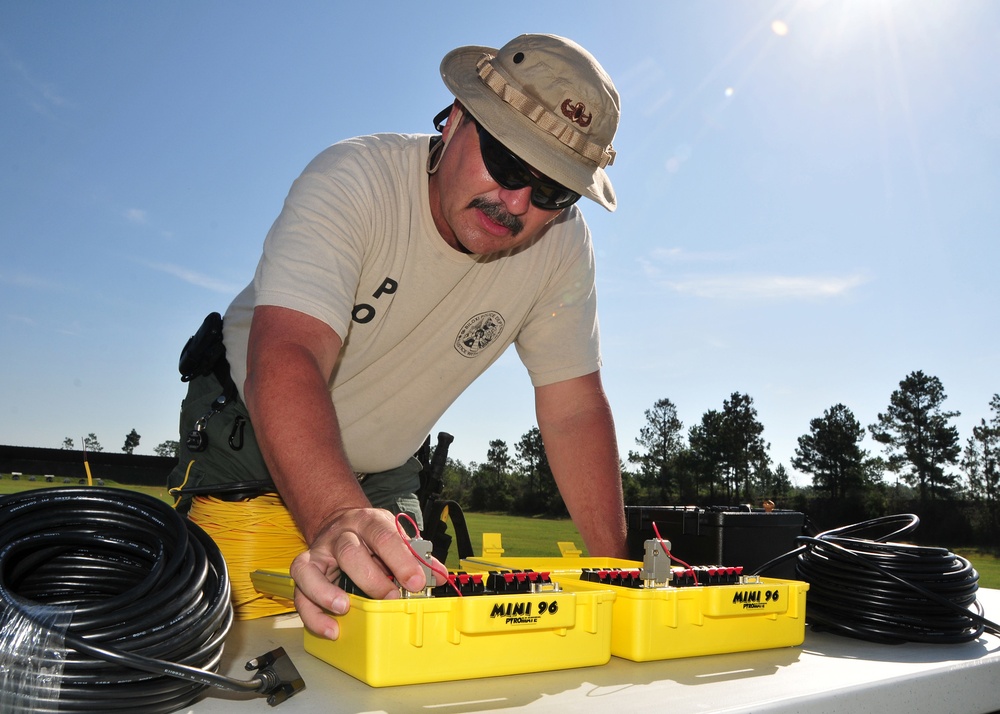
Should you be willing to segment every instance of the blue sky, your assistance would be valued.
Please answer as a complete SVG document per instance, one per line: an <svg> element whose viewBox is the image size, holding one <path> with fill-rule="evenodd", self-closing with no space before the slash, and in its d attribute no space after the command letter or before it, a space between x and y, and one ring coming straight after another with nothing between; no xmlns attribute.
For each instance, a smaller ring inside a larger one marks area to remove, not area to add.
<svg viewBox="0 0 1000 714"><path fill-rule="evenodd" d="M1000 387L1000 336L997 326L1000 202L1000 4L986 0L668 1L553 5L531 2L458 6L373 2L7 2L0 3L0 365L0 443L52 448L94 432L106 451L119 451L132 427L141 434L140 454L177 435L177 413L184 389L175 370L179 350L207 312L221 311L252 276L262 241L293 179L318 151L344 137L378 131L431 131L431 118L451 100L437 72L441 57L453 47L467 44L500 45L521 32L549 32L573 38L594 53L616 81L624 106L611 176L621 203L616 213L585 205L597 249L605 383L616 416L622 455L633 449L646 411L660 397L673 400L686 429L736 391L752 396L774 461L788 466L798 438L830 406L844 402L864 425L873 423L901 379L916 369L941 378L964 442ZM529 380L511 351L446 414L436 429L455 434L452 457L482 462L490 439L503 438L511 447L534 423Z"/></svg>

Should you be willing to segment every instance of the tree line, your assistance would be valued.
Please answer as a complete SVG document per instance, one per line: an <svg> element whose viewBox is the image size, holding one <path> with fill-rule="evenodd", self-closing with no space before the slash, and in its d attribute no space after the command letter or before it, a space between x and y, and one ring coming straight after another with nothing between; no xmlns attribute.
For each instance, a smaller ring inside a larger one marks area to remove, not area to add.
<svg viewBox="0 0 1000 714"><path fill-rule="evenodd" d="M162 457L176 457L178 450L178 442L174 440L169 440L160 443L154 450L155 455ZM126 435L122 451L131 456L140 443L141 436L134 428ZM102 452L103 448L95 433L91 432L81 440L83 449L89 452ZM73 437L66 437L63 441L61 448L65 450L72 450L76 447Z"/></svg>
<svg viewBox="0 0 1000 714"><path fill-rule="evenodd" d="M890 396L889 404L873 423L864 427L847 406L838 402L810 421L808 431L799 437L790 465L811 477L811 486L793 486L785 465L773 461L751 396L734 391L719 409L711 409L686 430L671 399L660 398L645 413L645 422L621 466L626 505L758 505L766 500L804 513L822 530L902 511L920 515L923 541L944 540L950 545L990 545L1000 543L1000 393L989 401L989 415L981 419L963 445L953 419L961 414L943 408L947 396L939 378L917 371L908 374ZM549 467L538 428L533 426L514 446L513 453L503 440L491 440L484 462L467 464L449 458L445 473L445 495L472 510L500 511L524 515L565 516L566 512ZM871 454L861 446L867 434L881 447L881 454Z"/></svg>
<svg viewBox="0 0 1000 714"><path fill-rule="evenodd" d="M937 538L953 545L986 545L995 548L1000 541L1000 393L992 395L988 414L973 428L964 445L952 420L961 414L943 408L947 397L940 379L917 370L907 375L892 393L887 407L871 425L863 426L848 407L838 402L810 421L808 431L799 437L790 465L811 477L811 486L793 486L786 466L772 461L752 397L734 391L719 408L706 411L698 422L685 429L670 398L660 398L644 412L645 422L620 467L626 505L758 505L766 500L807 514L819 527L830 528L893 513L911 512L921 516L924 540ZM443 497L457 501L470 510L559 517L568 515L550 468L539 429L533 425L512 448L502 439L490 440L484 462L465 464L449 457L443 477ZM170 440L155 447L158 456L177 456L178 441ZM126 437L122 450L131 455L141 437L134 428ZM872 455L861 446L867 434L881 447L883 453ZM88 452L103 451L93 432L82 440ZM65 438L63 448L74 449L72 438Z"/></svg>

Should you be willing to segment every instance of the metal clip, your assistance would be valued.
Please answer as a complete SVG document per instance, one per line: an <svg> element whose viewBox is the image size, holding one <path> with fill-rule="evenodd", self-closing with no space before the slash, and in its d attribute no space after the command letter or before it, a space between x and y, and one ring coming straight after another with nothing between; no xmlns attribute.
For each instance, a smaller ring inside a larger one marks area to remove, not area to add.
<svg viewBox="0 0 1000 714"><path fill-rule="evenodd" d="M202 452L208 447L208 436L205 430L207 422L211 415L209 414L201 417L196 421L195 426L187 435L185 442L187 449L192 452Z"/></svg>
<svg viewBox="0 0 1000 714"><path fill-rule="evenodd" d="M228 440L229 445L232 450L237 451L242 450L244 443L244 432L246 424L246 419L240 415L237 415L234 422L233 427Z"/></svg>

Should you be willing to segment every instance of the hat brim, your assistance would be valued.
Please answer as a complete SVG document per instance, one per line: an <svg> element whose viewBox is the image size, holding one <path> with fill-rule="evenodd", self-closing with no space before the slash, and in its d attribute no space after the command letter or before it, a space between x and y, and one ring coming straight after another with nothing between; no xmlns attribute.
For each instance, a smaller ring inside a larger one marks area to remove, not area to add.
<svg viewBox="0 0 1000 714"><path fill-rule="evenodd" d="M540 172L581 195L593 200L610 211L614 211L617 205L616 195L606 171L598 167L589 168L567 147L554 137L539 129L534 122L503 101L479 78L476 65L484 53L496 54L498 50L489 47L465 46L451 51L442 60L440 70L445 85L485 129L515 154Z"/></svg>

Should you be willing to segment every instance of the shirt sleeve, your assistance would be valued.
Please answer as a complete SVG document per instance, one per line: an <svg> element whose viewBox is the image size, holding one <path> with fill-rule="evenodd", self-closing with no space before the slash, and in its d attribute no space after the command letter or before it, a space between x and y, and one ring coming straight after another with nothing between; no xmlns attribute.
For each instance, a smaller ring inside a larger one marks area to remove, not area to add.
<svg viewBox="0 0 1000 714"><path fill-rule="evenodd" d="M379 194L357 151L346 142L331 147L314 159L292 186L279 215L265 239L262 256L254 278L256 305L272 305L293 309L323 321L342 337L346 336L364 261L367 237L371 235L371 223L374 219L373 200Z"/></svg>
<svg viewBox="0 0 1000 714"><path fill-rule="evenodd" d="M576 208L557 228L557 234L548 236L543 241L551 251L544 259L551 261L553 270L535 305L516 338L516 349L530 376L532 384L537 387L589 374L601 368L594 254L589 229Z"/></svg>

